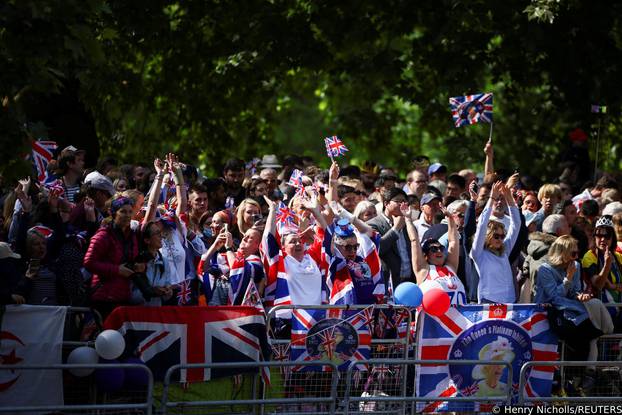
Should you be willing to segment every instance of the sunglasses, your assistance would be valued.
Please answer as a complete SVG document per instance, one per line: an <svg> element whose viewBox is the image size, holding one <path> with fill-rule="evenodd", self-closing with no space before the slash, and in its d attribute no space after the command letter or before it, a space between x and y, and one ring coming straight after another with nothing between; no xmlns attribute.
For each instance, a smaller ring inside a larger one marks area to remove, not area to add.
<svg viewBox="0 0 622 415"><path fill-rule="evenodd" d="M442 252L444 251L444 247L437 245L432 245L434 246L430 246L428 250L429 253L437 253Z"/></svg>
<svg viewBox="0 0 622 415"><path fill-rule="evenodd" d="M465 214L463 213L458 213L454 215L457 216L459 218L464 218L465 216Z"/></svg>
<svg viewBox="0 0 622 415"><path fill-rule="evenodd" d="M597 234L599 233L593 235L597 238L610 239L612 238L612 235L606 233L602 234Z"/></svg>
<svg viewBox="0 0 622 415"><path fill-rule="evenodd" d="M345 250L348 251L355 251L358 249L359 245L358 243L356 244L352 244L338 245L341 247Z"/></svg>
<svg viewBox="0 0 622 415"><path fill-rule="evenodd" d="M359 196L367 196L369 195L365 192L361 191L355 191L354 193Z"/></svg>
<svg viewBox="0 0 622 415"><path fill-rule="evenodd" d="M500 234L496 233L494 234L493 235L493 239L498 240L502 240L504 239L506 235L504 234Z"/></svg>

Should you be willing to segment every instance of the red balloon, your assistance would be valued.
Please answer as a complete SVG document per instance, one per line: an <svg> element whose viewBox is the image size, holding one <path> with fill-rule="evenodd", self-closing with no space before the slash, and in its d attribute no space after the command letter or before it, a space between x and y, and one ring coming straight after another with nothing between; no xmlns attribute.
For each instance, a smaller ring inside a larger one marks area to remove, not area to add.
<svg viewBox="0 0 622 415"><path fill-rule="evenodd" d="M424 293L422 302L423 308L428 314L435 316L441 316L445 314L448 310L450 306L450 299L448 294L442 289L435 288L429 290Z"/></svg>

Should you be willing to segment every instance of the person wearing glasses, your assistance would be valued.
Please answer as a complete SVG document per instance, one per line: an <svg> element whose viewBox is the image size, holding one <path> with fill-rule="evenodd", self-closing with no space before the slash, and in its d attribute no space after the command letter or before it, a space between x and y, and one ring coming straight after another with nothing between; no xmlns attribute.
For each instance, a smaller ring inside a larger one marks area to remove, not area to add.
<svg viewBox="0 0 622 415"><path fill-rule="evenodd" d="M410 242L413 269L416 277L416 281L423 293L434 288L439 288L448 293L452 305L461 305L466 304L466 293L462 281L458 278L457 273L459 262L460 242L457 225L453 215L446 208L441 208L446 217L448 229L447 233L448 243L447 249L436 238L429 238L420 243L417 229L411 221L406 221L406 226ZM410 207L402 210L405 217L410 216Z"/></svg>
<svg viewBox="0 0 622 415"><path fill-rule="evenodd" d="M520 225L520 214L509 188L502 182L498 180L492 187L489 199L480 216L470 254L479 275L478 298L478 303L514 303L516 299L516 291L514 279L510 264L509 257L518 237ZM499 220L491 220L491 214L496 205L505 204L509 207L510 217L508 228Z"/></svg>
<svg viewBox="0 0 622 415"><path fill-rule="evenodd" d="M622 254L615 252L617 244L617 240L612 219L608 214L600 218L596 223L594 230L594 247L586 252L582 260L582 267L587 280L586 283L590 286L595 297L601 299L603 303L617 303L622 301ZM610 307L609 310L618 326L622 320L619 310L615 307Z"/></svg>
<svg viewBox="0 0 622 415"><path fill-rule="evenodd" d="M578 257L578 245L576 240L569 235L559 236L551 245L547 259L540 267L537 272L535 302L539 304L552 304L547 310L548 317L552 330L569 345L567 360L586 360L595 361L598 357L597 340L599 336L613 331L613 323L607 310L599 299L593 298L592 294L582 289L580 271L580 267L577 261ZM594 385L594 368L588 366L580 386L584 391Z"/></svg>

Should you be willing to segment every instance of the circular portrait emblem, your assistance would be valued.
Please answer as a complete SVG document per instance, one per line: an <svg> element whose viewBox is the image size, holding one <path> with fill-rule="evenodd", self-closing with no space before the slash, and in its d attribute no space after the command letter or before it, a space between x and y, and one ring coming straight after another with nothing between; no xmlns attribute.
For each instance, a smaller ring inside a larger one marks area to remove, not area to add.
<svg viewBox="0 0 622 415"><path fill-rule="evenodd" d="M490 320L475 324L463 332L455 341L450 351L449 359L466 360L499 361L499 365L490 364L466 365L449 365L450 377L463 396L507 396L509 389L514 394L518 386L520 369L523 363L532 359L532 342L527 332L521 327L513 322L504 320ZM508 367L506 362L512 365L513 379L509 379Z"/></svg>
<svg viewBox="0 0 622 415"><path fill-rule="evenodd" d="M359 344L357 330L348 322L340 319L330 318L319 321L309 330L306 342L307 353L315 360L327 360L339 365L349 361L357 350Z"/></svg>
<svg viewBox="0 0 622 415"><path fill-rule="evenodd" d="M471 120L479 114L483 113L484 109L484 105L478 100L471 101L461 104L458 110L459 114L462 119L467 119Z"/></svg>

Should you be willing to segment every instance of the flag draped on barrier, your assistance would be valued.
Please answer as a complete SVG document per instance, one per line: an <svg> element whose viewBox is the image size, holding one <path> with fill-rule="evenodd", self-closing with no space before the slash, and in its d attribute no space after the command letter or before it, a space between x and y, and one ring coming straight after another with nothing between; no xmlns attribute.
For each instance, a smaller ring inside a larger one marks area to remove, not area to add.
<svg viewBox="0 0 622 415"><path fill-rule="evenodd" d="M328 310L294 309L292 313L292 336L290 356L292 361L314 361L325 360L334 362L338 366L340 371L346 371L352 364L357 369L367 370L365 365L362 361L370 359L370 351L371 337L367 315L362 311L350 311L334 309ZM319 371L330 370L330 367L308 366L295 366L292 371Z"/></svg>
<svg viewBox="0 0 622 415"><path fill-rule="evenodd" d="M0 324L0 365L52 365L61 363L61 349L64 325L67 308L63 307L20 305L9 305L2 316ZM62 371L56 370L0 370L0 406L40 406L63 405Z"/></svg>
<svg viewBox="0 0 622 415"><path fill-rule="evenodd" d="M417 371L417 396L441 397L464 396L491 397L491 402L498 396L500 402L511 391L513 403L517 401L520 369L526 361L557 361L557 338L550 329L545 311L538 305L495 305L454 306L440 318L421 313L422 324L417 334L418 355L420 359L439 360L498 360L512 364L513 378L509 378L507 365L421 365ZM554 367L536 366L528 374L526 390L527 396L550 396ZM474 411L485 410L483 404L468 402L445 402L439 401L427 405L421 404L418 409L424 412L449 411Z"/></svg>
<svg viewBox="0 0 622 415"><path fill-rule="evenodd" d="M156 379L162 379L168 368L174 364L239 362L260 361L265 356L270 356L266 338L265 315L255 307L239 306L216 307L119 307L105 320L105 328L118 330L124 335L126 342L125 355L133 355L142 359L152 371ZM196 382L236 374L242 372L225 369L190 369L181 371L180 382Z"/></svg>

